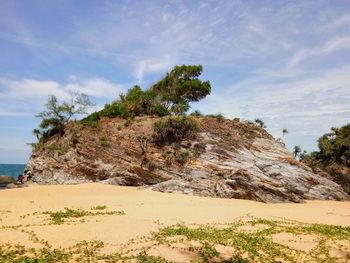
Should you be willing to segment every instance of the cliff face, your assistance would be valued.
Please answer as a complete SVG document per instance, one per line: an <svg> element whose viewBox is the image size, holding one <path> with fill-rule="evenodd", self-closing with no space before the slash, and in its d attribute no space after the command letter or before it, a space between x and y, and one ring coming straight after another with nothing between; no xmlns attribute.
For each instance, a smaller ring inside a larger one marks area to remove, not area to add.
<svg viewBox="0 0 350 263"><path fill-rule="evenodd" d="M198 134L175 145L159 146L153 142L153 123L160 118L144 117L138 117L130 122L119 118L111 119L102 119L98 127L93 128L77 123L72 123L67 126L64 137L53 137L45 145L34 150L26 168L26 175L39 184L73 184L87 182L97 182L120 185L149 187L154 190L165 192L174 192L195 195L230 198L237 198L254 200L266 202L300 202L306 199L337 200L349 199L348 195L344 192L341 186L322 176L314 173L305 165L295 160L282 144L278 142L264 130L257 128L253 125L228 120L219 123L215 118L196 117L199 127Z"/></svg>

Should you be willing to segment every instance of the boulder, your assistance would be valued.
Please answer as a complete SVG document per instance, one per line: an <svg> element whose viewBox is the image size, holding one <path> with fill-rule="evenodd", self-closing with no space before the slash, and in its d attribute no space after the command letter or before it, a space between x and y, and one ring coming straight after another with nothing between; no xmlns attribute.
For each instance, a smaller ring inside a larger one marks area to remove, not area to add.
<svg viewBox="0 0 350 263"><path fill-rule="evenodd" d="M0 178L0 188L7 188L7 186L15 183L15 181L13 177L9 176L1 175Z"/></svg>

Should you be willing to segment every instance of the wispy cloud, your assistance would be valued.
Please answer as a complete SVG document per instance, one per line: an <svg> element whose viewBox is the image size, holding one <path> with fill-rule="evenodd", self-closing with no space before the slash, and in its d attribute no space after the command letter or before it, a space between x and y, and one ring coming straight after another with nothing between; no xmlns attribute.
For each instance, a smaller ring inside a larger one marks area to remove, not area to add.
<svg viewBox="0 0 350 263"><path fill-rule="evenodd" d="M116 98L119 93L126 89L123 85L113 83L109 81L97 78L84 80L77 79L76 77L71 77L68 83L61 83L54 81L47 81L28 79L17 80L2 78L0 78L0 116L21 116L32 115L38 112L38 110L43 108L43 105L49 95L55 95L61 100L67 100L76 92L86 94L95 99L102 98L105 100L113 100L110 98Z"/></svg>
<svg viewBox="0 0 350 263"><path fill-rule="evenodd" d="M324 45L320 47L316 47L312 49L303 49L297 52L292 58L289 64L288 63L288 68L292 68L299 64L302 61L310 57L315 56L319 56L328 54L332 52L338 51L344 49L350 49L350 36L345 36L347 37L336 37L330 40Z"/></svg>
<svg viewBox="0 0 350 263"><path fill-rule="evenodd" d="M291 132L288 136L289 144L298 143L315 148L315 139L332 125L339 125L349 122L350 30L350 4L348 0L330 1L250 1L230 0L208 1L139 1L110 1L90 2L82 5L69 1L30 3L18 1L3 1L0 5L0 93L0 116L15 116L35 113L40 110L48 94L53 93L63 99L73 90L87 93L101 105L111 100L127 86L116 83L137 83L146 87L177 64L202 64L204 68L204 78L212 80L213 94L204 101L192 106L207 112L221 112L230 117L254 118L259 117L265 119L274 135L279 136L281 128L287 127Z"/></svg>

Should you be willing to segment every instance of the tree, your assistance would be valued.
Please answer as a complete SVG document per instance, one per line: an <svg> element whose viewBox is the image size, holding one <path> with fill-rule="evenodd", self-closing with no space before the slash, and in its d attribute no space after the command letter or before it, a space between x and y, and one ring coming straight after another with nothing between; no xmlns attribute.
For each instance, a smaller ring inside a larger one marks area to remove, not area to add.
<svg viewBox="0 0 350 263"><path fill-rule="evenodd" d="M198 101L204 98L211 93L211 86L209 81L202 81L198 79L198 78L202 71L202 65L183 65L181 66L177 66L172 69L170 73L167 73L165 77L151 87L150 90L156 93L158 97L159 102L168 109L178 109L177 105L182 105L180 108L187 111L189 108L189 103ZM177 114L180 112L173 112Z"/></svg>
<svg viewBox="0 0 350 263"><path fill-rule="evenodd" d="M264 122L260 119L259 120L258 118L254 120L256 126L258 126L260 128L266 128L266 126Z"/></svg>
<svg viewBox="0 0 350 263"><path fill-rule="evenodd" d="M178 115L182 115L189 110L191 102L199 101L211 93L211 86L209 81L201 81L198 78L202 71L202 65L183 65L174 67L164 78L146 90L142 90L140 86L137 85L128 90L126 94L120 94L119 98L111 103L105 105L104 109L94 113L82 120L82 123L89 125L95 125L99 121L101 116L110 117L132 118L136 116L149 115L154 115L162 117L173 114Z"/></svg>
<svg viewBox="0 0 350 263"><path fill-rule="evenodd" d="M283 136L283 137L290 132L285 128L282 130Z"/></svg>
<svg viewBox="0 0 350 263"><path fill-rule="evenodd" d="M302 151L300 146L298 144L297 146L294 146L293 152L295 160L298 156L299 156Z"/></svg>
<svg viewBox="0 0 350 263"><path fill-rule="evenodd" d="M89 106L93 106L89 99L87 95L83 94L74 94L70 101L65 101L59 104L57 97L51 94L46 104L46 110L41 112L36 116L42 119L38 129L34 129L33 132L37 137L39 139L44 138L46 139L56 134L64 135L64 126L71 120L74 115L85 114Z"/></svg>

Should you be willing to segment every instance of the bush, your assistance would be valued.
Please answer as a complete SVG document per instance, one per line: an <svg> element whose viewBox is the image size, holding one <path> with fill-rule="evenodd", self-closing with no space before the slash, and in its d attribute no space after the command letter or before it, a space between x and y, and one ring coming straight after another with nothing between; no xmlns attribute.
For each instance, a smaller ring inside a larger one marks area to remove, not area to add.
<svg viewBox="0 0 350 263"><path fill-rule="evenodd" d="M192 119L188 117L184 116L176 116L172 117L168 117L167 119L158 121L154 123L154 132L153 137L155 142L161 144L167 144L176 143L181 141L194 135L197 130L197 123Z"/></svg>
<svg viewBox="0 0 350 263"><path fill-rule="evenodd" d="M110 117L115 117L130 118L132 115L133 114L129 111L128 106L126 103L120 102L114 102L111 104L106 104L104 109L100 112L100 116Z"/></svg>
<svg viewBox="0 0 350 263"><path fill-rule="evenodd" d="M147 165L147 169L150 171L153 171L158 168L158 167L157 163L151 160L149 162L148 160L146 167Z"/></svg>
<svg viewBox="0 0 350 263"><path fill-rule="evenodd" d="M97 127L100 119L100 114L99 112L95 112L89 115L89 116L85 118L81 121L82 123L82 124L92 127Z"/></svg>
<svg viewBox="0 0 350 263"><path fill-rule="evenodd" d="M198 110L196 110L189 115L191 116L195 116L200 117L204 115Z"/></svg>
<svg viewBox="0 0 350 263"><path fill-rule="evenodd" d="M109 139L105 136L101 136L103 137L100 137L99 141L100 141L101 146L105 147L109 147L111 143L110 143Z"/></svg>
<svg viewBox="0 0 350 263"><path fill-rule="evenodd" d="M218 257L220 256L219 252L216 250L214 246L206 242L205 242L201 248L200 250L200 254L204 261L205 262L210 262L213 258Z"/></svg>
<svg viewBox="0 0 350 263"><path fill-rule="evenodd" d="M223 114L219 113L220 114L216 114L206 115L209 117L215 118L217 121L221 123L225 121L225 118Z"/></svg>
<svg viewBox="0 0 350 263"><path fill-rule="evenodd" d="M199 101L211 93L211 86L209 81L201 81L198 78L202 71L202 65L197 65L189 66L183 65L181 66L177 66L161 80L146 90L142 90L140 86L136 85L132 88L128 90L126 94L120 94L119 99L118 99L110 104L106 104L104 108L100 111L92 114L83 120L83 123L92 126L97 124L102 116L109 117L119 117L127 119L137 116L150 115L155 115L161 117L170 115L172 113L179 115L184 114L189 108L190 103Z"/></svg>
<svg viewBox="0 0 350 263"><path fill-rule="evenodd" d="M171 165L174 155L172 152L167 152L162 155L165 161L166 165L169 165L167 166Z"/></svg>
<svg viewBox="0 0 350 263"><path fill-rule="evenodd" d="M202 143L197 143L193 145L193 150L194 154L196 157L200 156L204 151L205 153L206 148L206 144L201 142Z"/></svg>
<svg viewBox="0 0 350 263"><path fill-rule="evenodd" d="M254 120L254 124L258 127L263 129L267 127L266 126L264 122L260 119L259 120L258 118Z"/></svg>
<svg viewBox="0 0 350 263"><path fill-rule="evenodd" d="M175 157L175 159L178 163L183 164L187 162L190 157L190 155L191 155L189 151L185 149L180 149L180 150L176 152Z"/></svg>
<svg viewBox="0 0 350 263"><path fill-rule="evenodd" d="M160 104L156 104L155 106L154 104L153 110L153 114L158 115L156 116L162 117L170 115L170 111L167 108Z"/></svg>

